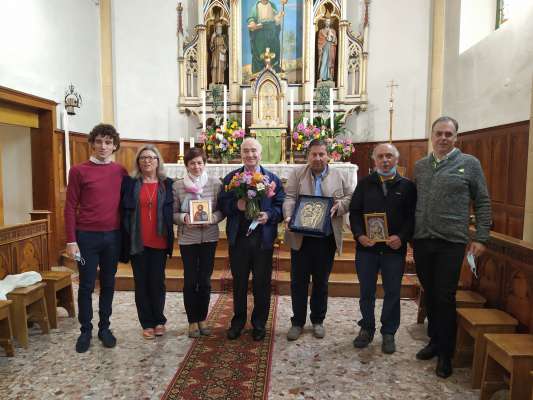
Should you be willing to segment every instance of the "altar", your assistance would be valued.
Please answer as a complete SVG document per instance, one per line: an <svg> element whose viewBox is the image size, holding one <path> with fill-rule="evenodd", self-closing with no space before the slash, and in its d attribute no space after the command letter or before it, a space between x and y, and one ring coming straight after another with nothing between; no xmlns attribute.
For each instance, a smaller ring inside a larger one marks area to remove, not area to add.
<svg viewBox="0 0 533 400"><path fill-rule="evenodd" d="M351 163L330 163L328 167L332 168L339 169L346 177L352 190L355 190L357 183L357 176L358 166ZM293 169L303 166L301 164L260 164L265 168L276 174L280 179L284 180L288 179ZM236 164L206 164L205 168L209 176L220 178L224 177L229 173L240 166ZM186 173L186 169L184 164L165 164L167 176L174 179L184 177Z"/></svg>

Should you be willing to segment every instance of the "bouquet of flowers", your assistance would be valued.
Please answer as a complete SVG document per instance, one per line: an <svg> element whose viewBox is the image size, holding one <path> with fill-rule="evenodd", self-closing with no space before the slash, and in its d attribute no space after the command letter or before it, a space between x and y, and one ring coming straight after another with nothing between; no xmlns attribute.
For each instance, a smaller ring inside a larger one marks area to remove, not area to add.
<svg viewBox="0 0 533 400"><path fill-rule="evenodd" d="M327 140L328 144L328 152L334 161L349 161L352 155L355 151L355 147L350 139L335 138L333 139Z"/></svg>
<svg viewBox="0 0 533 400"><path fill-rule="evenodd" d="M239 154L241 145L245 135L245 131L241 129L237 120L233 118L227 120L226 125L221 127L211 128L205 133L202 133L199 138L200 142L204 143L205 149L207 154L227 160L231 159L234 155Z"/></svg>
<svg viewBox="0 0 533 400"><path fill-rule="evenodd" d="M244 170L242 173L236 173L232 178L229 184L225 186L225 192L234 191L237 199L244 199L246 202L246 206L245 215L247 219L254 220L259 215L260 209L260 200L263 198L270 198L274 196L276 187L276 183L274 181L270 181L269 177L258 172L252 173Z"/></svg>
<svg viewBox="0 0 533 400"><path fill-rule="evenodd" d="M293 151L305 151L312 139L325 139L330 136L329 134L329 130L323 126L322 128L317 127L312 125L305 126L304 123L299 123L293 133L293 138L292 147Z"/></svg>

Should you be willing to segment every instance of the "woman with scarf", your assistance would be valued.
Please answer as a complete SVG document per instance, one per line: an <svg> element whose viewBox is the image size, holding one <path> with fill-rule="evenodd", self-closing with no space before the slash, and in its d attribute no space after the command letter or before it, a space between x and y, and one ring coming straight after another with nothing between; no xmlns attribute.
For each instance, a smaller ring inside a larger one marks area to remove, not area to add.
<svg viewBox="0 0 533 400"><path fill-rule="evenodd" d="M135 299L139 320L143 329L142 336L148 340L164 335L166 319L164 313L166 291L165 284L165 269L167 258L171 256L174 242L173 221L173 203L172 188L173 180L165 176L164 162L160 153L154 145L145 145L136 154L135 167L131 177L126 176L123 181L121 198L123 237L121 262L131 261L134 276L135 288Z"/></svg>
<svg viewBox="0 0 533 400"><path fill-rule="evenodd" d="M192 148L185 153L184 160L187 172L183 179L179 179L173 184L174 200L174 221L178 226L180 251L184 267L184 287L183 292L185 308L189 324L188 336L192 338L210 334L210 330L205 321L207 317L211 290L211 277L213 270L215 253L219 235L218 223L223 219L223 215L217 208L217 197L221 187L221 183L219 179L208 176L205 170L206 155L200 148ZM190 201L198 199L209 201L213 210L210 224L191 224L190 213Z"/></svg>

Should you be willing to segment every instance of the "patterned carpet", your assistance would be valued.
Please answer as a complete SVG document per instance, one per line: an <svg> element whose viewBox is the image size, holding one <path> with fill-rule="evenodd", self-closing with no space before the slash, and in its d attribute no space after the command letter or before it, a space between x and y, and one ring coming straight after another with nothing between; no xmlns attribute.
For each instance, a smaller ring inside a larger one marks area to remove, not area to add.
<svg viewBox="0 0 533 400"><path fill-rule="evenodd" d="M168 387L162 399L167 400L217 400L242 400L246 399L263 400L268 398L274 331L274 326L277 304L277 296L272 296L269 316L266 327L267 333L264 341L256 342L252 340L250 326L239 339L231 341L226 338L226 331L233 315L233 304L231 292L221 295L211 311L208 322L213 329L212 335L195 340ZM253 305L253 298L249 295L248 302L249 316Z"/></svg>

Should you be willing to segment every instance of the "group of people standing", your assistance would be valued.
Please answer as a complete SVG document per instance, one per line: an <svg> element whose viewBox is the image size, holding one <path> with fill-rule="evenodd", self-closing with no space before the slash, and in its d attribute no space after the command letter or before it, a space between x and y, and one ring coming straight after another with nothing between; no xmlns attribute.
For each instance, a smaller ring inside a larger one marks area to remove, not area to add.
<svg viewBox="0 0 533 400"><path fill-rule="evenodd" d="M452 374L451 359L455 343L455 297L461 265L466 249L475 256L480 256L489 237L491 213L487 188L479 160L456 149L458 124L452 117L441 117L432 124L431 139L433 152L416 163L413 183L396 171L400 152L391 144L380 144L372 151L375 171L360 181L354 193L345 176L330 166L326 143L316 138L308 145L307 164L294 169L284 187L278 177L261 165L261 144L253 138L245 138L241 146L242 166L220 180L206 175L206 154L199 148L190 148L183 157L187 172L184 178L174 181L165 175L163 158L155 146L147 144L137 152L134 171L129 176L123 167L110 160L120 145L119 135L111 125L99 124L88 135L92 153L90 160L70 169L65 210L68 255L78 260L80 280L78 300L81 331L75 350L82 353L89 349L92 336L92 298L99 265L100 292L98 337L105 347L115 347L116 339L109 328L117 262L131 262L135 284L135 300L143 337L148 340L165 334L165 265L173 250L175 223L184 270L184 304L189 324L188 335L193 338L212 334L206 322L210 299L212 274L219 233L218 224L225 218L233 287L234 315L226 335L230 341L241 336L246 323L248 280L251 271L254 303L251 319L253 340L264 340L270 305L273 250L279 223L285 222L285 239L291 250L291 294L293 317L286 339L297 340L304 331L308 311L308 288L311 280L310 314L313 336L323 338L326 334L324 323L327 311L329 278L336 253L342 252L344 215L349 213L351 229L357 244L355 265L360 284L360 330L353 342L355 348L366 348L373 340L376 328L374 313L377 277L381 273L385 295L381 317L382 351L391 355L396 349L394 337L400 323L400 291L408 241L412 242L417 272L426 294L429 343L416 356L424 361L438 355L436 374L445 378ZM332 197L330 228L322 238L290 231L289 223L300 195ZM275 184L274 194L260 199L260 212L253 222L245 217L246 201L227 189L234 175L245 171L262 174ZM365 214L385 213L388 226L388 238L383 242L373 242L364 222ZM208 223L196 224L191 221L190 200L208 201L212 206ZM468 229L471 203L476 217L475 237L471 240Z"/></svg>

